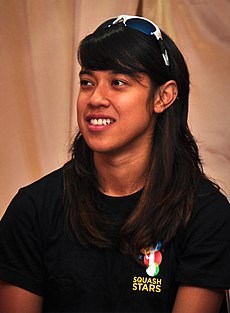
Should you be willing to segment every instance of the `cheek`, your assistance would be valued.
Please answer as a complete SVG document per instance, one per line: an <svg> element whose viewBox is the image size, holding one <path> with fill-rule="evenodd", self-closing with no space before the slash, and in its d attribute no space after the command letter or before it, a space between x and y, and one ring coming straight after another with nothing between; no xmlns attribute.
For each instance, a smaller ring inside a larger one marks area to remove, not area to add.
<svg viewBox="0 0 230 313"><path fill-rule="evenodd" d="M146 101L141 102L141 98L140 101L141 105L137 105L137 106L133 108L132 113L132 115L135 115L138 120L142 120L142 119L146 121L152 118L154 112L153 109L152 105Z"/></svg>

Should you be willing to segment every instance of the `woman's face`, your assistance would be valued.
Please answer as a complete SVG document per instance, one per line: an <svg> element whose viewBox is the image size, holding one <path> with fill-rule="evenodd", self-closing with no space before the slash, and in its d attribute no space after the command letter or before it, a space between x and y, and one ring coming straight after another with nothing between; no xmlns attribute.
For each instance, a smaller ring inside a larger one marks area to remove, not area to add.
<svg viewBox="0 0 230 313"><path fill-rule="evenodd" d="M153 100L149 100L150 90L151 86L149 77L144 74L140 74L138 81L134 78L123 73L119 73L108 70L104 71L94 71L82 69L80 73L80 89L77 102L77 116L79 128L87 144L94 152L107 154L135 153L140 151L149 152L151 145L151 140L155 121L153 111Z"/></svg>

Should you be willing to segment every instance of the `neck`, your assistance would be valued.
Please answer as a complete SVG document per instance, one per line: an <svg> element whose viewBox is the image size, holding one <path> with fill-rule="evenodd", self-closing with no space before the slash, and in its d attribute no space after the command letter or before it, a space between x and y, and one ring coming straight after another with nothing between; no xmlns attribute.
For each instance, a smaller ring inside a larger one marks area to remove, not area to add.
<svg viewBox="0 0 230 313"><path fill-rule="evenodd" d="M144 187L146 178L146 168L148 163L149 157L147 153L140 153L131 154L120 156L113 156L103 155L95 153L94 156L94 161L98 174L102 193L112 196L123 196L131 194L136 192Z"/></svg>

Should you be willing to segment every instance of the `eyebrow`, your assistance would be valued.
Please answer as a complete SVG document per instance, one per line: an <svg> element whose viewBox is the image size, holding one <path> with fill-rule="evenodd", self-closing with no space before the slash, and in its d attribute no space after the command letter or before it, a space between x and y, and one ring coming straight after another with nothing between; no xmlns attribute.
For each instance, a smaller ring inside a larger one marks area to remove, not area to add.
<svg viewBox="0 0 230 313"><path fill-rule="evenodd" d="M80 69L79 76L87 74L85 75L92 75L92 71L90 70L82 69L81 71Z"/></svg>
<svg viewBox="0 0 230 313"><path fill-rule="evenodd" d="M107 70L111 72L111 74L120 74L127 75L131 77L138 77L137 73L135 71L127 69L115 69L111 70ZM81 69L79 73L79 76L86 75L93 75L94 70L85 69Z"/></svg>

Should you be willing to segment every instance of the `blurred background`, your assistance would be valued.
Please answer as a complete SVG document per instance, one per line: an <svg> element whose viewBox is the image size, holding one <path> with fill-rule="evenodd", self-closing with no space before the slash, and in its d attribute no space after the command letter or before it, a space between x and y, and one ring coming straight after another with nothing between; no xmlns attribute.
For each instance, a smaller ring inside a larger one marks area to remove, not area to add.
<svg viewBox="0 0 230 313"><path fill-rule="evenodd" d="M104 19L121 14L135 14L142 15L154 21L161 28L172 37L184 55L189 67L191 76L191 91L189 121L190 127L198 142L206 173L222 187L228 197L230 197L230 83L230 27L229 20L230 0L91 0L0 0L0 217L19 188L28 184L63 165L68 159L69 145L77 129L75 105L79 85L76 52L79 41L86 35L93 31Z"/></svg>

